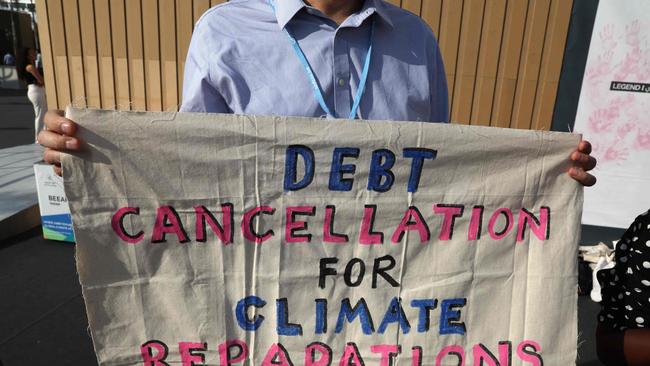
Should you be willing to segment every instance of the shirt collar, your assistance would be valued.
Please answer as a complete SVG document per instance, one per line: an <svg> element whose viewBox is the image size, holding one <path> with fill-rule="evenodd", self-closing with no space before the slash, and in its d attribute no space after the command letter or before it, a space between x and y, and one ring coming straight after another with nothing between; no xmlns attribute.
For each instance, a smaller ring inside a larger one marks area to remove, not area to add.
<svg viewBox="0 0 650 366"><path fill-rule="evenodd" d="M386 5L383 0L366 0L363 9L373 9L392 29L393 23Z"/></svg>
<svg viewBox="0 0 650 366"><path fill-rule="evenodd" d="M306 4L301 0L274 0L276 16L280 28L284 28L288 23L302 8L306 7ZM393 28L393 23L388 13L388 10L382 0L366 0L361 10L358 15L362 16L362 20L364 20L375 12L389 25Z"/></svg>
<svg viewBox="0 0 650 366"><path fill-rule="evenodd" d="M284 28L287 24L302 8L306 6L302 0L271 0L274 2L275 14L280 28ZM263 0L268 2L270 0Z"/></svg>

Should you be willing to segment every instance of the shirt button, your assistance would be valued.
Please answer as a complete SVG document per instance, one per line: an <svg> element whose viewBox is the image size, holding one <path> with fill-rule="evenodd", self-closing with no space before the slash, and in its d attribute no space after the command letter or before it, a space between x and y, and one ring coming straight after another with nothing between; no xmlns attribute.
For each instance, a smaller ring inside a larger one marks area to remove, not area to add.
<svg viewBox="0 0 650 366"><path fill-rule="evenodd" d="M344 86L345 84L345 79L343 78L339 78L338 82L339 86Z"/></svg>

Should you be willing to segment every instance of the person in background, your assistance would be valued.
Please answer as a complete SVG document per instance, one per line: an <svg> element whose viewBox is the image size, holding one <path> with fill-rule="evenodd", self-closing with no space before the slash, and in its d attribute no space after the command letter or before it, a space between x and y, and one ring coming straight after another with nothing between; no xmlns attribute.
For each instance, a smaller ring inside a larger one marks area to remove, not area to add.
<svg viewBox="0 0 650 366"><path fill-rule="evenodd" d="M43 66L42 65L42 59L40 51L37 51L36 56L35 64L38 69L42 70Z"/></svg>
<svg viewBox="0 0 650 366"><path fill-rule="evenodd" d="M4 65L6 65L13 66L15 63L15 58L12 53L8 51L5 55L4 54L3 61Z"/></svg>
<svg viewBox="0 0 650 366"><path fill-rule="evenodd" d="M44 80L42 74L42 70L36 64L36 50L32 48L26 48L23 55L17 64L17 69L19 77L28 85L28 91L27 96L33 105L35 114L35 140L38 144L38 135L44 127L44 118L47 111L47 105L44 86Z"/></svg>
<svg viewBox="0 0 650 366"><path fill-rule="evenodd" d="M597 277L602 289L601 311L598 317L599 322L596 335L598 355L600 361L609 366L620 365L650 365L650 211L639 216L625 233L616 246L616 264L614 268L599 271Z"/></svg>

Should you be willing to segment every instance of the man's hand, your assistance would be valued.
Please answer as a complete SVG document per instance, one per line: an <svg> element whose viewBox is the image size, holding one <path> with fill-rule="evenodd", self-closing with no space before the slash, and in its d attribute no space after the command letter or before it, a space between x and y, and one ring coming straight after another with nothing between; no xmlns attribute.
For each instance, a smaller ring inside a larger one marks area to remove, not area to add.
<svg viewBox="0 0 650 366"><path fill-rule="evenodd" d="M38 136L38 142L45 148L43 160L52 165L56 174L61 176L61 152L78 151L81 146L80 141L75 137L77 130L77 125L72 121L63 117L64 113L60 110L53 110L46 113L44 120L46 130L41 131Z"/></svg>
<svg viewBox="0 0 650 366"><path fill-rule="evenodd" d="M587 172L595 168L597 162L595 158L590 155L592 149L591 145L588 141L584 140L579 143L577 150L576 150L571 154L570 158L572 162L572 166L569 170L568 174L574 179L584 186L593 186L596 182L596 178Z"/></svg>

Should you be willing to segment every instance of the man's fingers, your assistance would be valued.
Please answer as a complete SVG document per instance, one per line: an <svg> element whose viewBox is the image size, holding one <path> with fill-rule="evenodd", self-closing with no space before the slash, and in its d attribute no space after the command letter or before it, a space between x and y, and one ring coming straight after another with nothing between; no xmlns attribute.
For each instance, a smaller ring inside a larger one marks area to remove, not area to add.
<svg viewBox="0 0 650 366"><path fill-rule="evenodd" d="M593 186L596 182L597 178L592 175L586 172L581 168L577 167L572 167L569 171L569 175L574 179L580 183L585 186Z"/></svg>
<svg viewBox="0 0 650 366"><path fill-rule="evenodd" d="M56 165L60 165L61 161L61 153L58 151L47 148L44 152L43 159L43 160L49 164Z"/></svg>
<svg viewBox="0 0 650 366"><path fill-rule="evenodd" d="M575 164L580 166L586 171L594 169L597 164L597 160L594 157L584 153L578 152L580 151L576 151L571 154L571 159Z"/></svg>
<svg viewBox="0 0 650 366"><path fill-rule="evenodd" d="M571 155L571 160L576 163L581 164L583 164L587 163L589 159L589 155L579 152L581 151L575 150Z"/></svg>
<svg viewBox="0 0 650 366"><path fill-rule="evenodd" d="M53 110L47 112L45 116L44 121L47 130L66 135L71 136L75 136L77 129L77 125L72 121L64 117L63 111L59 110Z"/></svg>
<svg viewBox="0 0 650 366"><path fill-rule="evenodd" d="M59 166L55 165L54 167L53 165L53 169L56 175L57 174L58 176L62 176L62 170L61 166Z"/></svg>
<svg viewBox="0 0 650 366"><path fill-rule="evenodd" d="M81 149L81 142L75 137L77 130L77 125L72 121L64 117L63 111L57 110L47 111L44 119L46 130L41 131L38 136L38 142L46 148L43 155L43 160L50 164L54 164L53 169L57 175L62 175L61 162L61 151L75 151Z"/></svg>
<svg viewBox="0 0 650 366"><path fill-rule="evenodd" d="M589 171L595 168L597 164L597 159L592 156L589 156L589 160L583 167L585 171Z"/></svg>
<svg viewBox="0 0 650 366"><path fill-rule="evenodd" d="M583 140L579 143L578 150L580 152L589 155L592 151L592 147L589 141Z"/></svg>
<svg viewBox="0 0 650 366"><path fill-rule="evenodd" d="M75 138L55 133L51 131L43 131L39 134L38 139L39 143L43 146L50 149L65 151L65 150L72 151L79 150L80 146L79 140Z"/></svg>

